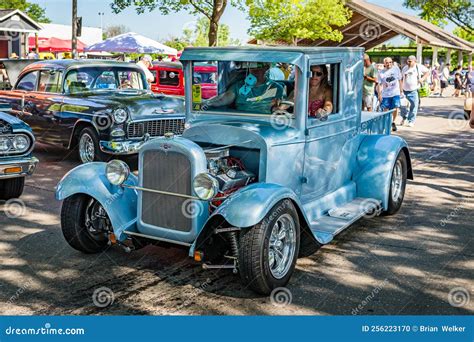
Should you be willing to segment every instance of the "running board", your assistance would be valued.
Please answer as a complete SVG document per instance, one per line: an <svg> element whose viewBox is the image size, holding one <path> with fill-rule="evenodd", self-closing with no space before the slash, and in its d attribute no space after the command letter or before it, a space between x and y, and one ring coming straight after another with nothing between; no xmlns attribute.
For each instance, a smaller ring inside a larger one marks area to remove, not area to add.
<svg viewBox="0 0 474 342"><path fill-rule="evenodd" d="M357 198L352 201L343 205L343 206L331 209L326 215L321 217L316 221L312 222L310 228L313 234L318 241L323 244L326 244L332 241L334 237L352 224L366 215L374 216L379 215L382 209L381 206L381 201L373 198Z"/></svg>

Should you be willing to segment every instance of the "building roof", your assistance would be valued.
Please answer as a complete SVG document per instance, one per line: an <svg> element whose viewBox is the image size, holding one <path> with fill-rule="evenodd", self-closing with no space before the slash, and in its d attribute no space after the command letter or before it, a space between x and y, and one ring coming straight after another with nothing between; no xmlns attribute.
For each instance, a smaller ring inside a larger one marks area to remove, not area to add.
<svg viewBox="0 0 474 342"><path fill-rule="evenodd" d="M415 16L395 11L361 0L347 0L346 6L353 10L353 15L349 23L340 29L344 36L343 40L339 42L319 39L315 40L301 39L297 45L312 46L356 46L368 49L372 48L400 34L410 38L416 42L421 44L454 49L464 51L470 53L474 52L474 44L460 38L448 32L437 26ZM257 40L253 39L248 43L256 44ZM286 44L280 41L276 44Z"/></svg>
<svg viewBox="0 0 474 342"><path fill-rule="evenodd" d="M0 31L23 32L36 32L43 27L38 23L32 19L25 13L17 9L0 9ZM15 15L19 16L23 20L13 20Z"/></svg>

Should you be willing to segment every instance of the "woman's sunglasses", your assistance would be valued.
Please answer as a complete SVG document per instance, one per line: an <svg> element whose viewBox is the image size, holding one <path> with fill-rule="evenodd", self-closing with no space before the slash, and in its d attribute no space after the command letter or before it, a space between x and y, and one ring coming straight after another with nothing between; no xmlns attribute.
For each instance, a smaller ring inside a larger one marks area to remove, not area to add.
<svg viewBox="0 0 474 342"><path fill-rule="evenodd" d="M317 71L315 72L313 72L313 76L315 76L319 77L323 76L323 72Z"/></svg>

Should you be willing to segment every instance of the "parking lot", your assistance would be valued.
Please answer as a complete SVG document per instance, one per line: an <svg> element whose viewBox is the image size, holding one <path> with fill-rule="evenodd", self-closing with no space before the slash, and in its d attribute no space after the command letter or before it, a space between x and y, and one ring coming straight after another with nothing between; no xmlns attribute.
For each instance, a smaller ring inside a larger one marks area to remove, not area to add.
<svg viewBox="0 0 474 342"><path fill-rule="evenodd" d="M78 164L75 157L63 150L37 145L35 155L41 160L36 173L28 179L21 200L25 207L11 203L0 205L0 300L3 314L34 314L47 315L84 314L149 314L153 315L198 314L227 314L246 315L285 314L289 315L321 314L325 315L376 314L426 315L431 314L474 314L474 247L473 243L474 181L474 132L462 118L462 99L446 98L423 99L423 109L414 128L402 127L397 133L406 139L411 149L415 179L408 183L404 204L398 215L362 220L337 237L334 242L322 248L313 256L299 259L296 270L286 290L271 298L260 296L242 287L238 277L227 270L206 271L187 257L187 250L150 246L129 254L115 246L100 254L86 255L73 250L64 240L60 226L60 203L54 199L54 187L64 174Z"/></svg>

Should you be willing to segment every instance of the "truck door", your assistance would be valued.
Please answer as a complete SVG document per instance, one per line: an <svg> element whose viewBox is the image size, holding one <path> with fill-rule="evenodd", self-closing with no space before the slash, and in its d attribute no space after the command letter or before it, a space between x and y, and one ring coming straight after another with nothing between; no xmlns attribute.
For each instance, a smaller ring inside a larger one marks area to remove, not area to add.
<svg viewBox="0 0 474 342"><path fill-rule="evenodd" d="M355 153L357 136L357 118L360 113L355 110L342 105L344 101L344 88L345 76L343 70L342 60L328 60L327 58L323 61L313 60L309 63L308 83L308 105L307 132L305 149L304 178L302 189L302 202L307 203L319 198L336 190L350 181L353 161ZM319 101L322 97L326 101L331 100L333 109L325 119L315 118L312 114L325 104ZM321 87L327 91L322 95Z"/></svg>

